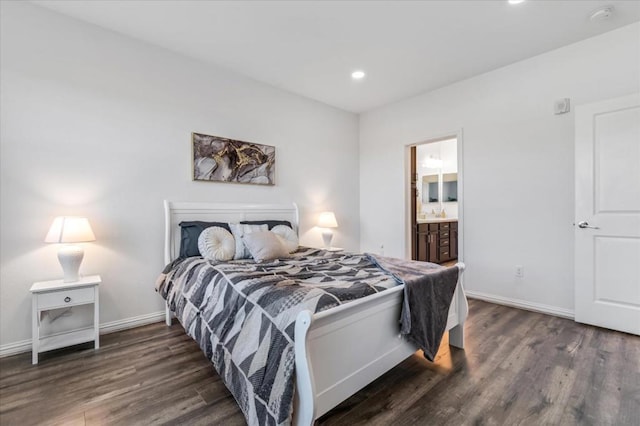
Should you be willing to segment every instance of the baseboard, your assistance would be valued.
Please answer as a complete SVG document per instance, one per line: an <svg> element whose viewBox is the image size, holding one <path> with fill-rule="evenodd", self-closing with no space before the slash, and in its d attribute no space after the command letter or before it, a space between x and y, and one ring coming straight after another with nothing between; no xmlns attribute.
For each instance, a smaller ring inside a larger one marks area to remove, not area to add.
<svg viewBox="0 0 640 426"><path fill-rule="evenodd" d="M508 298L465 289L465 293L469 298L481 300L493 303L527 310L551 315L571 319L573 320L575 315L573 310L566 309L548 305L531 302L518 299Z"/></svg>
<svg viewBox="0 0 640 426"><path fill-rule="evenodd" d="M470 290L465 290L465 294L470 298L508 306L552 315L565 318L574 319L574 311L561 308L522 300L487 294ZM161 311L101 324L100 329L100 334L106 334L122 330L138 327L152 323L164 321L165 315L165 311ZM0 358L20 353L31 351L31 339L28 339L3 345L0 345Z"/></svg>
<svg viewBox="0 0 640 426"><path fill-rule="evenodd" d="M162 311L147 314L101 324L100 329L100 334L107 334L118 331L138 327L149 324L164 321L166 312Z"/></svg>
<svg viewBox="0 0 640 426"><path fill-rule="evenodd" d="M153 323L164 321L165 315L165 311L160 311L129 318L100 324L100 334L107 334L122 330L138 327ZM32 343L31 339L28 339L3 345L0 345L0 358L20 353L32 351Z"/></svg>
<svg viewBox="0 0 640 426"><path fill-rule="evenodd" d="M18 341L0 346L0 358L3 357L30 351L32 347L31 338L26 340Z"/></svg>

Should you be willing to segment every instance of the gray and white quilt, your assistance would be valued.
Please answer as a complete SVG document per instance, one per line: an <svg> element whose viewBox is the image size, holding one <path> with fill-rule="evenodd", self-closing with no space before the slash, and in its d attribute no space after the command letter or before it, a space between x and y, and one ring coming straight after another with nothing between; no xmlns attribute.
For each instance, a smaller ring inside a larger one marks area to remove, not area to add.
<svg viewBox="0 0 640 426"><path fill-rule="evenodd" d="M278 425L291 423L295 380L294 375L294 331L296 318L299 312L306 310L316 313L398 285L399 280L372 262L365 254L335 253L314 249L302 248L289 259L257 264L252 261L236 261L217 263L194 257L178 260L167 266L157 283L157 290L165 299L187 332L199 345L235 398L250 425Z"/></svg>

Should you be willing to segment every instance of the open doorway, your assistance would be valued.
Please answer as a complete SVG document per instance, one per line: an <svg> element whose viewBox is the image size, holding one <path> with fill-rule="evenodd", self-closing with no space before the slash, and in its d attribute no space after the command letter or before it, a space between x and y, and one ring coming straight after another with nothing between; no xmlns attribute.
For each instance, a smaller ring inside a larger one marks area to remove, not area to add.
<svg viewBox="0 0 640 426"><path fill-rule="evenodd" d="M456 263L461 257L461 195L461 166L459 149L460 143L459 136L455 135L410 146L410 226L411 256L413 260L424 261L448 266Z"/></svg>

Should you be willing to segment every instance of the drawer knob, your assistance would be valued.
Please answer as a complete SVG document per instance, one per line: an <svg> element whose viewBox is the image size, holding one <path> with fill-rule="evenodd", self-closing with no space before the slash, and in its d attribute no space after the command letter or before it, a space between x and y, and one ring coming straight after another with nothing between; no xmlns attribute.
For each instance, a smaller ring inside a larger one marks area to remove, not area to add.
<svg viewBox="0 0 640 426"><path fill-rule="evenodd" d="M64 300L67 304L68 303L71 301L71 298L67 296L67 298L66 296Z"/></svg>

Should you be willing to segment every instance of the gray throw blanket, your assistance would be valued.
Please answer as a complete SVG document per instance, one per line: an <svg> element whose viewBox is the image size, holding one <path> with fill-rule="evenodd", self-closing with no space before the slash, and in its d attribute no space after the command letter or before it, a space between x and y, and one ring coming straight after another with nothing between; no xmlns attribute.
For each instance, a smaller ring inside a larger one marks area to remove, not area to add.
<svg viewBox="0 0 640 426"><path fill-rule="evenodd" d="M459 270L457 266L446 268L432 263L411 261L367 254L368 258L374 263L397 278L400 282L404 283L404 299L401 316L401 333L405 335L407 339L423 350L425 357L432 362L437 352L446 328L449 308L457 285Z"/></svg>

